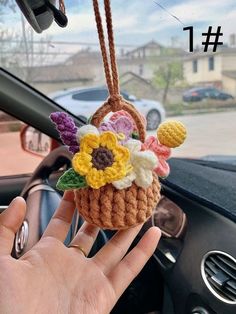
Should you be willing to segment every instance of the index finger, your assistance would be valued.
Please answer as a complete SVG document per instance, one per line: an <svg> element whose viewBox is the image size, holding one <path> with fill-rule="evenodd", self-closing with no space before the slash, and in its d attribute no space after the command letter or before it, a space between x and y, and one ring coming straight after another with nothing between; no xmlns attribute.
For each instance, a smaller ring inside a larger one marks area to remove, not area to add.
<svg viewBox="0 0 236 314"><path fill-rule="evenodd" d="M65 239L68 233L71 223L73 216L74 211L75 209L74 196L74 192L72 191L66 191L63 196L63 197L59 206L56 210L44 233L42 237L48 237L50 236L55 238L63 242Z"/></svg>

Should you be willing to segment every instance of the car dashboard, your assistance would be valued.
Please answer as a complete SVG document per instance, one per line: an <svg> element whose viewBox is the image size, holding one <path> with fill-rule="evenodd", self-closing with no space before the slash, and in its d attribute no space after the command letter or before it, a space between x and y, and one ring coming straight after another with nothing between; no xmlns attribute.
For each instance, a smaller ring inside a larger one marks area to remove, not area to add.
<svg viewBox="0 0 236 314"><path fill-rule="evenodd" d="M206 313L230 314L236 312L236 248L235 244L236 234L236 210L235 206L236 196L236 175L232 168L220 164L202 163L198 161L179 159L171 159L170 164L172 172L168 179L162 181L162 193L167 200L182 210L186 218L186 225L180 237L162 237L154 256L162 272L169 296L167 300L169 307L166 313L174 313L178 314L189 313ZM151 220L155 223L155 218Z"/></svg>

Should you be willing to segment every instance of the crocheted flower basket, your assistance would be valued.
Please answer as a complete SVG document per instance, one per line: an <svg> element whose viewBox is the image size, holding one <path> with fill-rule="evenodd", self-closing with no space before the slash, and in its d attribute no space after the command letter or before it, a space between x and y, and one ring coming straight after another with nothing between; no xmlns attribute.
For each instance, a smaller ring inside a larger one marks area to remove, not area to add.
<svg viewBox="0 0 236 314"><path fill-rule="evenodd" d="M74 155L72 161L72 168L65 172L57 183L57 188L61 190L74 190L76 205L81 216L87 221L102 228L117 229L126 229L144 222L150 217L160 198L160 184L157 176L166 177L169 173L169 167L166 161L170 156L170 148L179 146L185 140L186 130L180 122L173 121L162 124L158 130L158 138L154 136L146 137L145 120L132 104L121 97L119 90L119 81L116 63L114 40L113 36L111 10L109 0L104 1L109 47L109 58L107 52L98 1L93 0L94 10L107 85L110 97L94 114L90 124L77 128L72 119L66 113L60 112L51 114L51 119L55 124L63 142ZM109 120L103 120L110 112L114 113Z"/></svg>
<svg viewBox="0 0 236 314"><path fill-rule="evenodd" d="M75 198L77 207L81 215L89 222L102 228L117 229L124 229L135 226L146 221L150 217L160 198L160 185L157 175L153 176L147 166L147 173L136 182L131 180L136 176L137 180L137 172L127 173L123 180L119 180L120 186L116 180L113 184L108 184L97 190L90 187L82 190L75 190ZM135 124L143 143L145 138L145 130L144 121L141 116L131 104L127 102L121 97L110 97L106 103L95 113L91 121L92 124L100 128L101 131L115 131L120 134L123 147L128 147L134 154L135 144L141 151L141 142L133 140L128 140L135 128ZM116 121L112 122L112 117L110 123L102 122L104 118L112 109L121 109L129 114L133 119L118 116ZM140 156L136 159L136 163L140 164L141 169L143 167L142 163L146 162L155 165L156 160L154 154L150 152L139 151ZM129 152L130 158L134 157Z"/></svg>
<svg viewBox="0 0 236 314"><path fill-rule="evenodd" d="M144 222L150 217L160 198L160 184L157 176L166 177L170 171L166 160L170 155L170 147L180 146L186 135L185 129L181 123L175 121L164 123L158 129L159 136L165 142L165 146L154 136L146 137L144 120L132 105L120 97L110 97L97 111L92 118L90 124L77 128L72 119L66 113L58 112L51 114L51 119L55 124L63 142L69 146L69 150L74 154L72 161L72 168L65 172L59 180L57 186L60 190L74 190L76 206L81 216L87 221L102 228L113 229L126 229ZM115 114L117 119L103 120L108 113L116 109L123 109ZM132 139L137 127L139 134L139 139ZM129 115L124 116L121 112L125 110Z"/></svg>

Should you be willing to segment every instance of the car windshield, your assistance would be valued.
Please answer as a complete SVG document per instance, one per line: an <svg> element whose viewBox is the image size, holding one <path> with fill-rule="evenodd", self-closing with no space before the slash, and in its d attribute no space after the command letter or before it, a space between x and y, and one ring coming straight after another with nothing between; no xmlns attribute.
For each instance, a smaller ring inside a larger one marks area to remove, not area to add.
<svg viewBox="0 0 236 314"><path fill-rule="evenodd" d="M236 32L236 7L235 0L210 0L206 1L200 0L120 1L113 0L112 3L114 31L121 90L125 98L134 104L146 119L148 134L155 134L159 124L166 119L177 119L184 123L188 132L188 137L184 145L173 151L173 156L197 158L220 155L231 156L236 155ZM51 98L86 122L108 96L107 92L92 5L92 1L65 1L68 26L62 29L54 20L51 26L40 34L36 33L22 14L14 0L0 0L0 66ZM56 7L58 7L58 1L51 1Z"/></svg>

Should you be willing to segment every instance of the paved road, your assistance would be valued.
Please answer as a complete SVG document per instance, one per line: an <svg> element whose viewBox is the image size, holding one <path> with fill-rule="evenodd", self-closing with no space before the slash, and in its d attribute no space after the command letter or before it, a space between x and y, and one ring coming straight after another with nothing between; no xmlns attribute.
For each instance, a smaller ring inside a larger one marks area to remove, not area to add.
<svg viewBox="0 0 236 314"><path fill-rule="evenodd" d="M188 137L184 145L179 148L173 150L172 156L185 157L199 157L211 154L217 154L236 155L236 112L227 112L223 113L216 113L188 116L175 117L186 125L188 133ZM0 136L0 176L4 175L26 173L33 171L42 158L36 157L22 151L19 141L19 133L2 133ZM150 132L150 134L155 134L155 132Z"/></svg>
<svg viewBox="0 0 236 314"><path fill-rule="evenodd" d="M188 134L187 140L184 145L177 149L173 150L173 156L200 157L202 156L215 154L236 155L236 112L225 112L221 113L217 113L205 114L189 116L174 117L184 123L187 128Z"/></svg>

